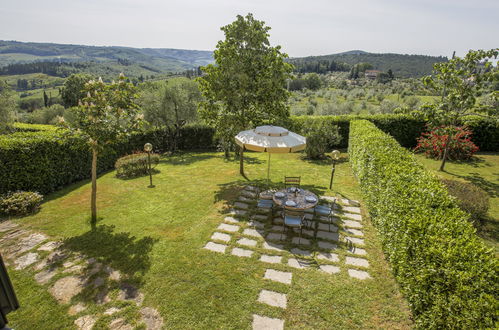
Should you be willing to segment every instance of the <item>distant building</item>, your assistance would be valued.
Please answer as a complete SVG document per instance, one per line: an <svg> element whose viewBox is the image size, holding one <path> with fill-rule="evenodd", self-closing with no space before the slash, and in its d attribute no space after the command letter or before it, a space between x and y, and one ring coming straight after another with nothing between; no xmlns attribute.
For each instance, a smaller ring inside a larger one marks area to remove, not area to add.
<svg viewBox="0 0 499 330"><path fill-rule="evenodd" d="M373 80L377 78L378 74L379 74L383 71L375 70L366 70L365 73L365 78L369 79L373 79Z"/></svg>

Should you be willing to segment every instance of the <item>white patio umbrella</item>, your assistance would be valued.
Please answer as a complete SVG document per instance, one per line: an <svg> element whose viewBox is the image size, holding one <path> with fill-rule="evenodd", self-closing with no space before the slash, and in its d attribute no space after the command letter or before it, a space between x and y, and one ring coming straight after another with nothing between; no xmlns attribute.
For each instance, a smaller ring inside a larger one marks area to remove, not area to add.
<svg viewBox="0 0 499 330"><path fill-rule="evenodd" d="M269 181L270 163L270 153L289 153L304 150L306 146L306 138L290 131L282 127L276 126L266 125L264 126L259 126L254 129L240 132L235 138L237 144L245 149L260 152L266 152L269 154L268 163L268 171L267 176Z"/></svg>

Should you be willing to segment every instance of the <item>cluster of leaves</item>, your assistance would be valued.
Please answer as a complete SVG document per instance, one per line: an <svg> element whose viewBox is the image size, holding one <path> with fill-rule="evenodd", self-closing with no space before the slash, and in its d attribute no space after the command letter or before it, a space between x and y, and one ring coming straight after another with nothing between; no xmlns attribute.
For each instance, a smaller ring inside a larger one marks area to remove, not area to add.
<svg viewBox="0 0 499 330"><path fill-rule="evenodd" d="M3 214L13 216L25 215L30 214L38 210L43 199L43 196L37 192L19 191L7 193L3 196L0 196L0 214Z"/></svg>
<svg viewBox="0 0 499 330"><path fill-rule="evenodd" d="M124 156L118 159L115 164L115 168L117 173L117 177L122 178L131 178L145 175L149 174L149 158L151 163L151 167L155 167L159 162L160 158L158 154L154 153L150 153L150 159L147 153L136 153Z"/></svg>
<svg viewBox="0 0 499 330"><path fill-rule="evenodd" d="M471 220L475 227L479 228L481 224L481 220L486 216L489 208L489 196L484 190L471 183L454 180L441 180L447 187L450 195L456 198L461 209L470 214Z"/></svg>
<svg viewBox="0 0 499 330"><path fill-rule="evenodd" d="M454 160L467 160L472 158L473 156L479 149L471 140L472 134L473 132L466 127L454 126L450 125L448 126L439 126L432 129L428 132L423 133L421 137L417 139L417 145L414 150L416 152L422 152L429 158L440 160L443 156L445 148L447 147L447 159Z"/></svg>
<svg viewBox="0 0 499 330"><path fill-rule="evenodd" d="M426 329L447 328L493 328L497 323L497 288L499 263L493 254L478 237L466 213L459 208L454 198L450 197L445 186L419 163L411 152L403 148L391 137L366 120L351 121L349 148L350 161L354 172L360 183L361 189L373 222L380 234L384 251L392 267L394 273L412 309L417 327Z"/></svg>
<svg viewBox="0 0 499 330"><path fill-rule="evenodd" d="M302 133L307 137L307 143L305 151L307 158L312 159L323 159L326 157L326 153L331 151L331 145L340 145L342 137L339 133L338 126L329 124L325 122L317 122L312 125L305 128Z"/></svg>

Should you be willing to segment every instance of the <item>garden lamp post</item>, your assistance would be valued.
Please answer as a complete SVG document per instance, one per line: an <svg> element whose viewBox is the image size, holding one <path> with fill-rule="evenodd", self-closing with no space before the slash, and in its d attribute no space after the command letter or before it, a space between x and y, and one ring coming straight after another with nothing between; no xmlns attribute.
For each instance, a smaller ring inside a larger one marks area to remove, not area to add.
<svg viewBox="0 0 499 330"><path fill-rule="evenodd" d="M151 143L147 143L144 145L144 149L148 154L148 170L150 178L150 185L147 187L151 188L155 187L152 182L151 162L150 154L153 148L152 144Z"/></svg>
<svg viewBox="0 0 499 330"><path fill-rule="evenodd" d="M338 161L340 157L340 151L336 150L333 150L331 154L331 156L333 164L331 176L329 189L331 190L332 189L333 179L335 171L336 160L337 161Z"/></svg>

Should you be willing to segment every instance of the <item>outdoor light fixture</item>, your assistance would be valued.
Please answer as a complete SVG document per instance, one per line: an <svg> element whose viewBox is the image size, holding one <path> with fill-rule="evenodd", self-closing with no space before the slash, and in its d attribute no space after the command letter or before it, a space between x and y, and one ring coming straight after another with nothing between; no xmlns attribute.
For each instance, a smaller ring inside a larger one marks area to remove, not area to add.
<svg viewBox="0 0 499 330"><path fill-rule="evenodd" d="M147 187L151 188L155 187L152 182L151 161L150 154L153 149L153 147L151 143L147 143L144 145L144 149L148 154L148 168L150 179L150 185Z"/></svg>
<svg viewBox="0 0 499 330"><path fill-rule="evenodd" d="M330 185L329 189L332 189L333 177L334 177L335 169L336 162L340 159L340 151L336 150L334 150L331 152L331 156L333 163L332 172L331 174Z"/></svg>

